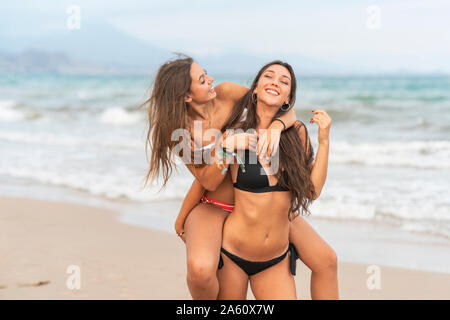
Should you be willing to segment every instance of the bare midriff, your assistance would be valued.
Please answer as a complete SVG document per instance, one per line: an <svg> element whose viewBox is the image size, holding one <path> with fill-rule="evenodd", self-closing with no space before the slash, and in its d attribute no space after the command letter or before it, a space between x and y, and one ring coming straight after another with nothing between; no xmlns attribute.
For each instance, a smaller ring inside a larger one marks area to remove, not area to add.
<svg viewBox="0 0 450 320"><path fill-rule="evenodd" d="M223 240L222 244L223 248L244 259L252 261L259 261L270 260L283 254L286 250L289 244L289 223L288 214L290 207L290 192L286 191L281 191L258 193L254 193L241 190L234 188L235 202L235 207L233 212L229 214L225 222L223 232Z"/></svg>

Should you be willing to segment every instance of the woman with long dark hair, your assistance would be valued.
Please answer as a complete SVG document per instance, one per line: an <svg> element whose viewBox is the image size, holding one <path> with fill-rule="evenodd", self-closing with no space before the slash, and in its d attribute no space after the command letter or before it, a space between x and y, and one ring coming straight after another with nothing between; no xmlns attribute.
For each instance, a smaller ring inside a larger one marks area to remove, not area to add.
<svg viewBox="0 0 450 320"><path fill-rule="evenodd" d="M296 252L289 240L290 223L300 214L307 214L310 203L320 195L326 178L331 119L324 110L316 110L316 114L311 121L317 122L319 126L319 149L315 164L313 166L313 153L309 139L302 138L303 123L299 123L283 132L280 137L279 152L268 159L260 156L250 150L244 150L244 165L232 163L231 172L235 195L234 210L228 216L225 222L223 232L221 269L218 274L219 280L219 299L245 299L249 280L256 299L296 299L296 291L294 279ZM281 61L273 61L262 68L254 80L248 92L237 104L235 112L226 126L238 128L246 132L250 130L260 131L268 128L269 124L279 115L280 109L286 102L294 104L296 93L296 78L291 65ZM243 108L247 109L246 119L238 123L238 115Z"/></svg>
<svg viewBox="0 0 450 320"><path fill-rule="evenodd" d="M158 70L151 96L147 103L149 107L149 128L146 141L151 148L150 168L147 173L146 182L162 175L165 185L172 171L174 164L172 154L178 142L171 140L171 133L176 129L185 128L193 133L194 121L200 121L203 129L214 128L224 131L229 123L242 118L242 111L236 103L248 92L248 88L229 82L222 83L214 88L212 84L213 80L203 69L191 59L187 57L167 62ZM224 170L213 163L197 165L187 164L188 168L196 178L182 206L179 217L176 222L176 231L186 243L187 257L187 279L190 292L194 299L216 299L219 289L218 279L216 275L222 238L222 227L227 214L233 210L234 196L230 174L222 174ZM291 225L291 241L295 246L303 262L312 270L311 291L313 298L333 299L338 297L337 288L336 254L303 219L298 218ZM280 117L275 119L269 127L267 132L259 136L257 150L268 155L276 151L282 130L291 127L295 121L295 113L292 108L286 112L280 111ZM243 148L250 149L255 147L254 135L247 135ZM214 143L214 139L206 141L195 141L203 147ZM304 139L309 140L306 130L301 130Z"/></svg>

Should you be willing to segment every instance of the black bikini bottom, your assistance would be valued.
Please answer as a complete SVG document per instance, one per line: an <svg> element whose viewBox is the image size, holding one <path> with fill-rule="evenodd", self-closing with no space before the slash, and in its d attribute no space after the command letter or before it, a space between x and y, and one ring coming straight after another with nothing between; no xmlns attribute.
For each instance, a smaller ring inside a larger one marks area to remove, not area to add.
<svg viewBox="0 0 450 320"><path fill-rule="evenodd" d="M221 252L222 252L232 260L237 265L249 276L256 274L282 261L285 257L289 251L290 257L290 270L292 275L296 275L296 261L299 257L294 245L291 242L286 252L280 256L276 258L266 261L262 261L258 262L245 260L229 252L223 248L221 248ZM218 268L221 269L223 266L223 260L221 255Z"/></svg>

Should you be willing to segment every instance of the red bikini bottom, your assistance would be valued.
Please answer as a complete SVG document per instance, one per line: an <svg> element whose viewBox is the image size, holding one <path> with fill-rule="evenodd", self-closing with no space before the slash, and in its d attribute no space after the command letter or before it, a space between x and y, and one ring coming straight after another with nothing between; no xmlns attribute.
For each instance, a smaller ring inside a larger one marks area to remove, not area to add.
<svg viewBox="0 0 450 320"><path fill-rule="evenodd" d="M228 213L230 213L233 211L234 207L234 205L231 205L214 199L210 198L205 195L203 195L199 202L200 203L210 203L215 205L224 210Z"/></svg>

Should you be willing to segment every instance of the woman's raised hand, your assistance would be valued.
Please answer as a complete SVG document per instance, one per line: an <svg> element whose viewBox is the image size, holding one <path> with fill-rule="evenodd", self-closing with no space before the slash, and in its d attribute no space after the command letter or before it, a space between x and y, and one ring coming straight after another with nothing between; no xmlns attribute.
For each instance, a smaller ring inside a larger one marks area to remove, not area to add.
<svg viewBox="0 0 450 320"><path fill-rule="evenodd" d="M332 120L328 114L323 110L312 110L313 114L315 115L311 118L310 123L317 123L319 127L318 134L318 142L321 143L328 143L329 141L329 136L330 128L332 121Z"/></svg>

